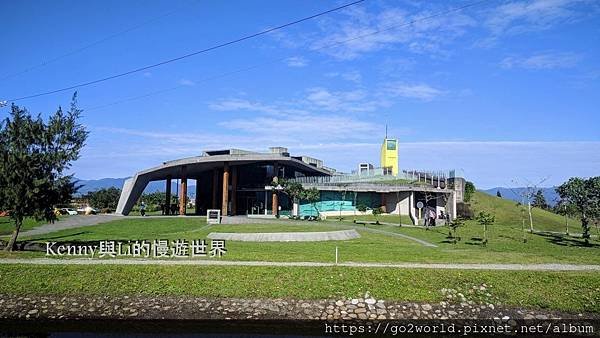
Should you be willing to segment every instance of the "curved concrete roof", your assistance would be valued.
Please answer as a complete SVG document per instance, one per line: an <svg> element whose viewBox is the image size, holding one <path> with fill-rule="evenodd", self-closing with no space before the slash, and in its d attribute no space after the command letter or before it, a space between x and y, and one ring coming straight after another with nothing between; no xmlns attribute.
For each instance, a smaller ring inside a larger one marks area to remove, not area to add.
<svg viewBox="0 0 600 338"><path fill-rule="evenodd" d="M233 154L191 157L165 162L158 166L141 171L125 181L123 187L117 208L116 213L126 215L129 213L147 185L151 181L164 180L169 177L176 178L180 177L181 173L181 168L185 165L188 178L192 178L203 172L223 167L226 162L232 165L239 165L260 162L275 162L285 164L309 172L314 175L331 175L330 171L320 168L314 166L292 157L277 153L245 153L243 154Z"/></svg>

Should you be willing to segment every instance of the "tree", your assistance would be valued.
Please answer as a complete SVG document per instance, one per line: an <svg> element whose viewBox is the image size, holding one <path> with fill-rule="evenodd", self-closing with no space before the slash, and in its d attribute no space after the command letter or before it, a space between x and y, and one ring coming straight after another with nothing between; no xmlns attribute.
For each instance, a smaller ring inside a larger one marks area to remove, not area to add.
<svg viewBox="0 0 600 338"><path fill-rule="evenodd" d="M532 207L537 207L544 210L549 208L549 205L548 205L541 189L538 189L533 197Z"/></svg>
<svg viewBox="0 0 600 338"><path fill-rule="evenodd" d="M586 179L574 177L561 185L556 189L560 197L574 209L579 216L582 226L582 237L584 238L586 245L589 245L590 233L590 221L596 218L600 217L600 176L599 176Z"/></svg>
<svg viewBox="0 0 600 338"><path fill-rule="evenodd" d="M89 201L90 205L95 208L109 210L115 210L117 206L121 193L121 189L114 187L108 188L102 188L102 189L90 192L85 196Z"/></svg>
<svg viewBox="0 0 600 338"><path fill-rule="evenodd" d="M374 217L376 222L375 224L380 224L378 217L383 211L381 207L377 207L372 209L372 213Z"/></svg>
<svg viewBox="0 0 600 338"><path fill-rule="evenodd" d="M529 219L529 232L533 233L534 231L533 216L532 211L533 205L533 201L534 197L539 190L537 187L547 180L547 178L543 178L537 184L533 184L528 180L524 180L527 182L526 187L521 189L520 192L515 192L513 189L513 194L521 196L521 205L527 208ZM523 227L524 229L525 215L523 208L522 216ZM514 183L518 185L517 180L513 180ZM526 238L524 234L524 240L526 243Z"/></svg>
<svg viewBox="0 0 600 338"><path fill-rule="evenodd" d="M40 116L34 117L24 108L12 105L10 115L0 125L0 208L10 211L10 217L14 224L14 230L5 250L14 250L21 226L25 217L33 217L39 220L53 221L56 217L52 210L54 205L68 202L78 187L73 181L73 175L65 175L64 172L70 168L71 162L79 158L79 153L85 143L88 133L79 122L81 111L77 106L75 93L69 111L65 112L60 108L45 121Z"/></svg>
<svg viewBox="0 0 600 338"><path fill-rule="evenodd" d="M465 219L462 217L457 217L451 222L448 225L450 229L448 238L452 240L455 245L461 238L458 235L458 228L463 227L465 223Z"/></svg>
<svg viewBox="0 0 600 338"><path fill-rule="evenodd" d="M464 195L463 199L465 202L469 202L476 189L474 184L472 182L468 181L466 181L464 191Z"/></svg>
<svg viewBox="0 0 600 338"><path fill-rule="evenodd" d="M501 194L500 190L497 190L496 196L500 198L502 198L502 194Z"/></svg>
<svg viewBox="0 0 600 338"><path fill-rule="evenodd" d="M490 213L484 212L486 211L482 211L477 215L476 219L479 224L483 226L484 233L482 245L486 246L488 242L488 237L487 235L488 227L492 225L495 221L495 216Z"/></svg>
<svg viewBox="0 0 600 338"><path fill-rule="evenodd" d="M166 192L155 191L151 193L145 193L139 198L139 202L143 201L149 207L151 211L157 211L161 210L160 207L161 204L165 204L166 200ZM179 205L179 198L175 194L171 194L170 205ZM190 201L189 196L186 196L186 204L189 204Z"/></svg>
<svg viewBox="0 0 600 338"><path fill-rule="evenodd" d="M553 208L553 212L557 214L562 215L565 217L565 234L569 236L569 218L573 215L577 214L577 210L575 206L572 204L567 202L567 200L561 199L560 199Z"/></svg>
<svg viewBox="0 0 600 338"><path fill-rule="evenodd" d="M301 198L309 202L312 206L317 212L317 218L320 218L320 213L316 205L316 203L320 201L320 193L318 189L314 187L308 189L305 189L303 192Z"/></svg>
<svg viewBox="0 0 600 338"><path fill-rule="evenodd" d="M304 192L304 189L301 183L284 179L280 179L277 183L272 183L276 186L278 183L282 187L283 193L287 195L291 199L294 204L298 203L298 201L302 196ZM299 216L297 215L291 215L294 216Z"/></svg>

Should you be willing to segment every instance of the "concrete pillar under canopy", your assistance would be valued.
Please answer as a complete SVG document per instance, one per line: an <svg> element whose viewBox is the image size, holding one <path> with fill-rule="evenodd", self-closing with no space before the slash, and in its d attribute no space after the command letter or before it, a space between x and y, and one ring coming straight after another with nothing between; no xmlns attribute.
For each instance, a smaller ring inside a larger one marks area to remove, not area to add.
<svg viewBox="0 0 600 338"><path fill-rule="evenodd" d="M164 211L165 215L169 215L170 214L171 198L171 178L169 175L166 180L166 189Z"/></svg>
<svg viewBox="0 0 600 338"><path fill-rule="evenodd" d="M179 214L181 215L185 215L186 213L187 202L186 204L187 196L187 169L184 165L181 170L182 177L181 180L180 188L179 205Z"/></svg>
<svg viewBox="0 0 600 338"><path fill-rule="evenodd" d="M229 177L230 171L228 163L224 163L223 175L222 196L221 215L223 216L227 216L228 214L228 208L229 196L228 192L229 188Z"/></svg>

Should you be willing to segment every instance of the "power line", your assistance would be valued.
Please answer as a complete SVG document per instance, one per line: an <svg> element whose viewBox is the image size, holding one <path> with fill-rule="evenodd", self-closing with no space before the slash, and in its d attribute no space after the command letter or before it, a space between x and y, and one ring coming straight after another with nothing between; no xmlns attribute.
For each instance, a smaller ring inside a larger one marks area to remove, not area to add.
<svg viewBox="0 0 600 338"><path fill-rule="evenodd" d="M168 12L152 18L139 24L107 36L95 41L72 50L48 60L29 67L21 71L14 73L5 75L4 77L0 78L0 82L29 72L36 69L43 67L62 59L81 52L112 39L130 32L135 30L166 17L171 15L181 10L184 7L181 7Z"/></svg>
<svg viewBox="0 0 600 338"><path fill-rule="evenodd" d="M157 67L184 59L237 43L250 39L306 21L346 8L365 1L366 0L358 0L351 3L344 5L325 11L297 20L252 34L210 47L174 58L166 60L150 65L142 67L118 74L95 80L55 90L30 95L7 100L10 101L18 101L52 94L103 82L140 72Z"/></svg>
<svg viewBox="0 0 600 338"><path fill-rule="evenodd" d="M416 23L426 21L438 17L456 12L494 0L482 0L471 3L427 16L416 19L400 24L388 26L371 32L355 36L348 39L321 46L317 48L311 49L311 51L317 51L338 46L357 40L371 36L391 30L410 26ZM255 69L282 61L287 60L290 56L274 59L266 62L242 68L197 80L196 83L201 83L229 76L235 74ZM122 103L140 99L186 87L185 85L179 85L177 86L171 87L123 99L102 105L89 108L85 110L87 111L97 110Z"/></svg>

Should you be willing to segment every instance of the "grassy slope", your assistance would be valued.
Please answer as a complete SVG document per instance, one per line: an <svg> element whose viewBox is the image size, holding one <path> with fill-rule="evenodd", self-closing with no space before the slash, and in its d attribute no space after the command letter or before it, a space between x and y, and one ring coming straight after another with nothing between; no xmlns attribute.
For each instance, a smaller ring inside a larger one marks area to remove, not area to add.
<svg viewBox="0 0 600 338"><path fill-rule="evenodd" d="M506 199L500 198L481 192L476 192L470 204L476 213L483 210L491 212L496 216L496 223L520 229L522 225L522 208L513 201ZM532 213L533 222L535 230L554 231L565 232L565 217L548 211L537 208L533 208ZM581 232L581 227L579 221L570 218L569 223L571 228L571 232ZM525 225L529 229L529 221L527 212L525 211L526 220Z"/></svg>

